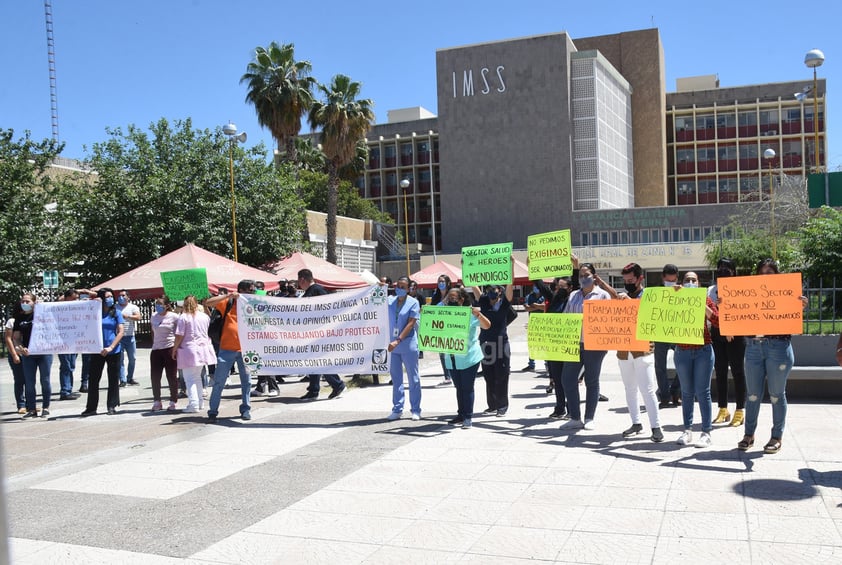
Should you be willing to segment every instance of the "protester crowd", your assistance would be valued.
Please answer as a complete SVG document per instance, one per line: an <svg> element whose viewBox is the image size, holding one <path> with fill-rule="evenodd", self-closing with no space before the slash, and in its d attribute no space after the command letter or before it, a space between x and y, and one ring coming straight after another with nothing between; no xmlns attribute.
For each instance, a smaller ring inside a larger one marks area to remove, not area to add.
<svg viewBox="0 0 842 565"><path fill-rule="evenodd" d="M768 454L781 450L786 420L786 381L794 363L790 335L727 336L720 332L717 283L707 288L703 344L653 342L643 351L616 351L631 425L620 434L625 439L644 433L640 405L642 399L653 443L663 442L663 409L681 407L682 431L675 443L703 448L711 446L714 424L746 428L737 449L748 450L754 445L761 399L767 386L772 406L772 432L763 449ZM510 351L507 328L517 316L512 307L513 285L464 288L442 274L428 303L410 278L380 280L388 289L389 366L393 389L390 421L403 417L408 384L410 417L417 421L423 416L417 335L422 303L448 307L471 307L467 349L462 354L439 354L444 378L438 386L454 386L456 414L448 423L471 429L474 412L476 376L482 374L485 384L485 414L504 417L509 408ZM152 411L163 411L162 378L166 378L168 411L177 411L179 397L187 396L186 414L202 412L209 391L208 421L217 421L223 389L235 368L240 380L240 418L251 420L251 395L277 395L279 377L260 374L255 390L251 390L251 376L244 361L238 331L237 297L241 294L265 294L259 281L243 280L231 294L222 289L218 295L200 301L190 294L175 304L167 296L156 299L151 320L150 382L153 393ZM102 309L102 351L82 355L80 392L72 391L77 354L59 354L60 400L74 400L87 393L84 417L98 414L100 382L104 370L107 378L106 414L116 414L120 405L120 388L139 384L135 377L137 323L142 318L127 291L71 289L64 293L63 301L98 300ZM52 356L28 353L36 296L25 292L4 327L17 409L23 420L50 416ZM529 313L583 313L585 300L640 299L644 292L644 272L635 262L622 268L623 290L619 292L602 280L593 265L573 258L573 276L556 278L551 284L534 280L524 306ZM598 401L608 399L600 394L600 374L607 351L586 349L582 340L577 361L545 361L550 384L546 392L555 394L555 406L550 418L564 421L561 430L596 429ZM296 282L282 280L276 296L299 300L327 294L308 269L302 269ZM311 374L301 378L309 383L303 401L318 399L322 379L331 387L330 399L340 396L347 386L337 374ZM675 289L699 287L699 276L693 272L680 273L675 265L664 265L661 285ZM725 257L717 264L716 281L737 275L734 263ZM779 273L777 262L767 258L757 264L756 275ZM728 408L728 369L733 379L736 406L732 417ZM715 373L718 413L713 416L710 384ZM676 378L668 379L667 354L673 349ZM696 405L701 419L698 437L693 430ZM580 384L585 386L584 414L580 402ZM835 357L842 366L842 336ZM537 370L531 357L523 372ZM36 405L38 381L40 385L41 410Z"/></svg>

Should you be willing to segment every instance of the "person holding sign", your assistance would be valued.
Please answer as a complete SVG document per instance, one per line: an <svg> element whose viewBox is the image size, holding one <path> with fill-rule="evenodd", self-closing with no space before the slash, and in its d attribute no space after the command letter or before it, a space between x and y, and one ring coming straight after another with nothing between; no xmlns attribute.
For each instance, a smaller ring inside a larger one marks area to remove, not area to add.
<svg viewBox="0 0 842 565"><path fill-rule="evenodd" d="M710 327L719 327L718 308L708 295L706 299L703 344L676 344L675 357L675 365L681 384L684 431L675 443L685 446L692 444L699 448L711 447L712 414L711 393L711 377L713 369L714 357ZM693 444L692 424L694 415L694 398L698 402L701 418L701 437ZM698 276L693 272L689 272L684 275L683 284L674 287L677 291L683 288L695 288L699 287Z"/></svg>
<svg viewBox="0 0 842 565"><path fill-rule="evenodd" d="M589 430L595 429L594 418L596 408L600 398L599 381L602 363L607 351L592 351L585 349L584 343L580 343L580 362L565 362L562 371L562 381L570 420L563 425L561 429L572 429L583 428ZM583 313L583 300L607 300L612 298L603 287L607 286L597 275L593 265L589 263L579 263L577 256L572 257L574 269L578 269L580 288L571 293L563 313ZM584 367L584 379L586 387L586 403L584 422L582 418L578 385L579 373Z"/></svg>
<svg viewBox="0 0 842 565"><path fill-rule="evenodd" d="M20 305L21 314L15 317L12 336L15 351L21 360L24 378L25 398L26 413L21 417L25 419L38 418L38 412L36 406L36 375L40 373L42 404L41 416L46 418L49 414L51 395L50 373L52 361L52 354L33 355L29 353L30 340L32 333L34 313L36 298L34 294L26 293L21 296Z"/></svg>
<svg viewBox="0 0 842 565"><path fill-rule="evenodd" d="M618 364L626 395L626 400L632 425L622 433L622 437L627 438L640 434L643 429L640 419L640 407L638 399L638 393L642 396L652 432L650 440L659 444L664 438L659 419L659 412L656 391L657 387L652 346L650 341L650 347L644 351L617 351ZM643 293L642 283L644 279L642 267L636 263L630 263L621 270L625 292L618 294L610 286L606 289L612 297L616 294L618 298L639 299Z"/></svg>
<svg viewBox="0 0 842 565"><path fill-rule="evenodd" d="M167 410L175 411L178 397L178 386L177 369L174 352L175 339L175 327L179 317L172 310L172 305L167 297L155 299L154 307L156 312L151 316L150 323L153 335L153 342L150 354L150 377L153 393L153 402L152 411L162 410L161 393L161 386L162 376L165 372L170 394L170 402Z"/></svg>
<svg viewBox="0 0 842 565"><path fill-rule="evenodd" d="M491 286L481 297L477 287L472 288L482 313L490 322L489 328L481 330L479 338L483 353L482 372L486 385L486 394L488 407L483 413L490 414L494 413L498 418L506 415L508 408L508 383L510 372L510 349L507 331L508 320L514 288L508 283L505 287Z"/></svg>
<svg viewBox="0 0 842 565"><path fill-rule="evenodd" d="M203 409L203 394L202 371L204 367L215 363L215 353L210 339L207 332L210 321L210 317L201 310L194 295L188 295L184 300L183 310L181 315L177 317L174 342L171 357L176 360L178 368L183 372L188 398L188 406L184 409L184 413L196 413ZM174 389L171 385L171 394ZM174 407L174 402L170 403Z"/></svg>
<svg viewBox="0 0 842 565"><path fill-rule="evenodd" d="M346 388L346 386L338 374L326 374L322 375L317 373L306 377L309 382L307 393L300 398L300 400L314 400L319 397L320 387L320 381L323 376L325 380L332 388L332 392L329 394L328 399L333 399L339 396ZM298 287L304 291L302 297L305 298L316 296L323 296L329 293L319 284L314 282L314 277L311 269L301 269L298 273Z"/></svg>
<svg viewBox="0 0 842 565"><path fill-rule="evenodd" d="M764 452L768 454L778 453L781 448L787 413L786 382L794 364L794 355L791 343L791 335L766 335L747 337L745 357L745 365L747 396L746 401L745 435L738 445L739 450L745 451L754 445L754 435L757 427L761 401L764 393L764 384L768 386L768 390L772 407L772 424L771 437L764 447ZM771 275L780 273L777 262L768 258L759 262L756 271L756 275ZM800 297L806 308L806 297Z"/></svg>
<svg viewBox="0 0 842 565"><path fill-rule="evenodd" d="M468 351L462 355L444 354L446 366L452 377L456 389L457 401L457 416L448 422L453 425L461 425L463 429L471 428L474 403L474 383L483 355L479 342L479 329L488 330L492 323L483 315L479 307L472 307L472 314L467 343ZM463 289L451 289L448 293L445 302L447 306L472 306L471 296Z"/></svg>
<svg viewBox="0 0 842 565"><path fill-rule="evenodd" d="M435 305L444 305L444 302L451 288L453 288L451 280L449 276L445 274L440 274L437 280L437 287L433 295L432 295L430 304ZM447 369L445 363L444 355L440 353L440 360L444 376L444 379L435 386L440 387L449 387L452 383L451 375Z"/></svg>
<svg viewBox="0 0 842 565"><path fill-rule="evenodd" d="M570 277L556 277L554 281L555 287L554 291L539 279L532 282L538 287L547 305L546 313L562 313L567 303L572 283ZM546 360L546 364L550 379L550 383L546 390L548 395L555 391L556 400L554 411L548 416L552 419L568 419L567 406L562 383L562 371L564 362L560 361Z"/></svg>
<svg viewBox="0 0 842 565"><path fill-rule="evenodd" d="M121 354L121 342L124 330L124 322L121 311L116 308L112 288L100 288L96 294L97 298L102 304L102 330L103 348L99 355L92 355L90 361L89 387L85 411L81 415L85 417L95 415L97 411L99 398L99 386L103 370L107 366L108 391L107 396L107 413L112 416L117 413L116 409L120 404L119 392L120 384Z"/></svg>
<svg viewBox="0 0 842 565"><path fill-rule="evenodd" d="M403 275L395 283L395 296L389 297L388 302L390 341L388 348L390 355L390 371L393 389L393 408L387 420L398 420L402 415L405 399L403 372L405 367L409 386L411 420L420 420L422 394L419 370L417 336L417 322L420 316L420 306L417 300L408 296L409 278Z"/></svg>
<svg viewBox="0 0 842 565"><path fill-rule="evenodd" d="M744 360L746 345L745 336L722 336L718 328L712 327L711 331L719 411L712 423L717 424L728 422L730 415L728 408L728 379L729 365L734 384L736 403L735 413L730 421L729 425L735 427L743 425L746 393L746 383L744 367ZM736 266L730 258L721 258L717 263L716 277L718 282L721 278L736 277ZM709 287L707 295L719 306L718 285L714 284Z"/></svg>

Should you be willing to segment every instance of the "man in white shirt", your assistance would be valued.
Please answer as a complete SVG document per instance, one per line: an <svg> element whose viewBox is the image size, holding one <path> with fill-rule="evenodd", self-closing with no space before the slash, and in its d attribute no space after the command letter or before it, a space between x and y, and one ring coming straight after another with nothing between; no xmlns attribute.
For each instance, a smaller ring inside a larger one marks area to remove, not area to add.
<svg viewBox="0 0 842 565"><path fill-rule="evenodd" d="M120 380L120 387L131 385L135 386L140 384L134 378L134 374L136 359L136 343L135 339L136 323L141 320L141 316L139 308L131 302L130 298L126 290L123 289L119 291L117 302L118 302L117 308L121 311L124 321L124 334L121 341ZM128 359L127 366L123 364L124 357Z"/></svg>

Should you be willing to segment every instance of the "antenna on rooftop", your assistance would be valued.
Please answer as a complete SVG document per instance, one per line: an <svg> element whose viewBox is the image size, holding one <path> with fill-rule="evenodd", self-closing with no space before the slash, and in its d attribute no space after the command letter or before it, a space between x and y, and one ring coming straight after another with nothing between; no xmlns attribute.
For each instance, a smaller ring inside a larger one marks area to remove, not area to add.
<svg viewBox="0 0 842 565"><path fill-rule="evenodd" d="M58 112L56 78L55 51L55 46L53 32L52 3L51 0L44 0L47 41L47 49L49 70L49 74L51 113L52 138L54 142L59 142Z"/></svg>

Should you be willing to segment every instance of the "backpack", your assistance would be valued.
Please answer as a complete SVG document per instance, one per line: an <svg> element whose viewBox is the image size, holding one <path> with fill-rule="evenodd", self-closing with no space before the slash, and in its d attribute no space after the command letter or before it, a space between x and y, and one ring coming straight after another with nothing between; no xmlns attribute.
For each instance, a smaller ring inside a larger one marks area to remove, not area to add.
<svg viewBox="0 0 842 565"><path fill-rule="evenodd" d="M225 318L228 316L233 304L233 298L229 298L224 314L220 314L219 310L215 307L213 310L210 317L210 322L208 328L208 335L214 345L218 346L220 342L224 325Z"/></svg>

